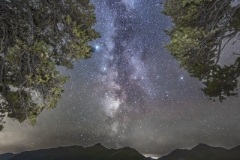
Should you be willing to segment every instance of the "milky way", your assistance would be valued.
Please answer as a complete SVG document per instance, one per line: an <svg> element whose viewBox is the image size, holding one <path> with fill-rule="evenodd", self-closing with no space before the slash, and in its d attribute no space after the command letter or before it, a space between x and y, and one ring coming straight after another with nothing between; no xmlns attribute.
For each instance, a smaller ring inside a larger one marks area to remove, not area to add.
<svg viewBox="0 0 240 160"><path fill-rule="evenodd" d="M116 116L124 112L128 112L134 108L134 112L139 112L142 108L140 106L136 107L135 106L144 102L144 99L150 99L154 91L151 85L151 81L148 76L148 66L145 62L146 51L144 51L145 45L141 37L141 26L143 22L141 20L135 9L136 2L132 1L98 1L96 6L99 6L99 17L105 17L100 24L105 28L102 32L102 39L98 42L102 47L95 50L102 54L100 69L101 73L98 78L102 84L100 87L101 90L103 109L105 111L106 115L114 119ZM119 126L125 125L125 123L114 120L113 123L113 130L115 133ZM104 8L104 12L100 11Z"/></svg>
<svg viewBox="0 0 240 160"><path fill-rule="evenodd" d="M62 96L62 100L56 109L42 112L38 118L36 126L32 127L26 123L20 124L7 118L4 130L0 134L0 153L7 152L16 152L41 148L45 148L69 145L76 145L89 146L99 142L110 148L117 148L127 146L133 147L143 154L154 154L158 156L166 154L177 148L190 148L200 143L205 143L216 146L233 147L240 144L240 102L239 98L232 97L222 103L210 101L201 91L202 83L192 77L183 69L179 67L179 62L173 59L163 46L169 41L169 37L164 33L164 29L168 29L172 26L170 18L161 13L163 5L161 0L91 0L96 9L97 22L94 27L102 37L90 43L95 49L91 59L81 60L75 63L73 71L59 68L62 73L71 77L69 81L65 86L65 91Z"/></svg>

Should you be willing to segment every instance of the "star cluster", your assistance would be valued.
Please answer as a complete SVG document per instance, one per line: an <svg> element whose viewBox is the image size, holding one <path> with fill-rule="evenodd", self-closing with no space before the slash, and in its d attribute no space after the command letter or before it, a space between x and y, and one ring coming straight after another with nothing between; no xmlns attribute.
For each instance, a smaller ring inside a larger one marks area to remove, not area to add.
<svg viewBox="0 0 240 160"><path fill-rule="evenodd" d="M179 68L179 63L162 47L170 40L163 30L171 27L171 19L162 14L163 1L159 0L92 0L96 10L97 23L94 27L102 37L90 43L96 50L90 59L77 61L73 70L60 69L63 74L71 76L70 80L65 86L65 91L62 96L62 100L56 109L44 111L38 118L36 126L32 127L26 123L20 124L7 118L6 128L0 134L0 152L16 152L35 149L69 145L76 145L89 146L99 142L110 148L115 148L127 146L133 147L143 154L154 154L158 156L166 154L177 148L190 148L201 142L216 146L233 147L240 144L240 104L239 99L232 97L222 103L210 101L201 91L202 83L193 78L183 69Z"/></svg>

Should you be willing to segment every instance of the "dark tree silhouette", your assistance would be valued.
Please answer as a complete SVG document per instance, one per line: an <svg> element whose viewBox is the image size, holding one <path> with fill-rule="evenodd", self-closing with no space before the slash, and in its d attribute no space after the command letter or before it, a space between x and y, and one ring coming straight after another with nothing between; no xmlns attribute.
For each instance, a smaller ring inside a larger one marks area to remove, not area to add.
<svg viewBox="0 0 240 160"><path fill-rule="evenodd" d="M63 76L56 70L55 66L63 66L69 69L73 67L72 61L82 58L89 58L91 54L91 47L87 45L89 41L99 37L99 35L92 27L96 21L94 13L94 9L93 5L89 3L89 0L2 0L0 4L0 105L0 119L6 115L21 122L28 119L31 124L35 124L36 117L43 109L54 108L61 97L61 93L63 90L63 84L67 81L68 77ZM1 125L0 130L3 129Z"/></svg>
<svg viewBox="0 0 240 160"><path fill-rule="evenodd" d="M195 77L202 81L205 86L203 89L204 93L214 100L217 98L221 101L228 96L237 95L236 90L238 82L237 78L239 77L240 72L240 58L236 59L235 63L229 66L222 66L218 63L224 48L230 41L233 44L239 43L240 19L240 3L233 3L236 1L230 0L166 0L163 13L171 17L174 24L173 28L165 32L171 37L171 41L165 46L176 59L180 61L180 65L189 72L191 76ZM239 54L238 52L233 54Z"/></svg>

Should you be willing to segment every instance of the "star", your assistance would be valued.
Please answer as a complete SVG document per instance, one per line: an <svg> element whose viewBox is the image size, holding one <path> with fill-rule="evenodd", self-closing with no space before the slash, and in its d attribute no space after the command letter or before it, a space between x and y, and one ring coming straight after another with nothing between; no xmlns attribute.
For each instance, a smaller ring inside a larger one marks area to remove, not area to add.
<svg viewBox="0 0 240 160"><path fill-rule="evenodd" d="M95 48L97 50L99 50L100 46L98 45L96 45Z"/></svg>

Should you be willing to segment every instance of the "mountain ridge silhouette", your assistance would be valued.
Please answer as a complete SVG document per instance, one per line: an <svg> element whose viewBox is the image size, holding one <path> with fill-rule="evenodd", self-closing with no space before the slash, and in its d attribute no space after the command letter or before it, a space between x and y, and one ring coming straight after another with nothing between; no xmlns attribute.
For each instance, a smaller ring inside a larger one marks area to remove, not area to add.
<svg viewBox="0 0 240 160"><path fill-rule="evenodd" d="M45 149L42 149L30 151L26 151L16 154L10 153L0 154L0 160L59 160L148 160L153 158L146 158L136 150L132 148L128 147L121 148L117 149L109 149L105 147L102 144L98 143L90 147L74 146L70 146ZM222 147L213 147L206 144L201 143L189 150L187 149L177 149L166 155L162 157L158 158L158 160L240 160L240 145L230 149L226 149Z"/></svg>
<svg viewBox="0 0 240 160"><path fill-rule="evenodd" d="M95 144L95 145L88 147L85 148L81 146L73 146L61 147L46 149L42 149L30 151L25 151L17 154L7 153L9 155L8 157L4 154L0 155L0 160L53 160L147 160L144 156L134 149L129 147L127 147L116 149L108 149L99 143Z"/></svg>
<svg viewBox="0 0 240 160"><path fill-rule="evenodd" d="M158 160L240 160L240 146L236 146L236 147L230 149L226 149L221 147L213 147L206 144L200 143L198 145L189 150L187 149L177 149L173 151L169 154L162 157L158 158Z"/></svg>

